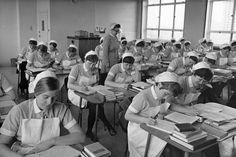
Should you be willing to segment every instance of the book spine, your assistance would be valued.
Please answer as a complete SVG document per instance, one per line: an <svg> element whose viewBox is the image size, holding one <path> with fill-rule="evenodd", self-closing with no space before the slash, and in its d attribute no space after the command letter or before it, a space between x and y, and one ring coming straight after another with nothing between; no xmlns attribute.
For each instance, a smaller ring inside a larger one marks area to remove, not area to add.
<svg viewBox="0 0 236 157"><path fill-rule="evenodd" d="M191 150L195 150L194 149L193 145L191 145L173 136L170 136L170 139L183 146Z"/></svg>

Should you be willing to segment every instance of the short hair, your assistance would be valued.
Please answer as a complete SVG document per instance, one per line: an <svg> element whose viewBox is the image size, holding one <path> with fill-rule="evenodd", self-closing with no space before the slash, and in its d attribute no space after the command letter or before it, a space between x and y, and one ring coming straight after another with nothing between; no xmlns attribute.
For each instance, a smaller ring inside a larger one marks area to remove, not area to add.
<svg viewBox="0 0 236 157"><path fill-rule="evenodd" d="M125 40L120 43L126 45L127 45L127 41Z"/></svg>
<svg viewBox="0 0 236 157"><path fill-rule="evenodd" d="M69 47L68 50L70 52L74 52L74 54L77 50L77 49L73 47Z"/></svg>
<svg viewBox="0 0 236 157"><path fill-rule="evenodd" d="M161 82L162 86L162 89L164 89L168 90L172 92L174 97L179 96L177 95L182 94L183 90L183 88L181 87L179 83L175 82Z"/></svg>
<svg viewBox="0 0 236 157"><path fill-rule="evenodd" d="M136 46L139 47L144 47L145 46L145 42L144 41L140 41L139 44L138 42Z"/></svg>
<svg viewBox="0 0 236 157"><path fill-rule="evenodd" d="M53 77L48 77L40 79L36 85L34 90L35 96L37 96L48 91L60 90L58 89L60 88L58 79Z"/></svg>
<svg viewBox="0 0 236 157"><path fill-rule="evenodd" d="M231 47L230 46L226 46L228 47L221 48L225 50L225 49L229 49L227 50L231 51Z"/></svg>
<svg viewBox="0 0 236 157"><path fill-rule="evenodd" d="M198 58L194 56L190 56L188 57L196 63L194 64L198 63Z"/></svg>
<svg viewBox="0 0 236 157"><path fill-rule="evenodd" d="M195 70L194 75L196 75L202 78L207 81L210 81L212 79L213 75L212 71L210 69L206 68L201 68L203 69L199 69Z"/></svg>
<svg viewBox="0 0 236 157"><path fill-rule="evenodd" d="M207 57L207 62L212 63L210 64L215 65L216 61L216 60L208 58Z"/></svg>
<svg viewBox="0 0 236 157"><path fill-rule="evenodd" d="M116 24L113 28L113 29L117 28L121 28L121 25L120 24Z"/></svg>
<svg viewBox="0 0 236 157"><path fill-rule="evenodd" d="M89 55L84 59L87 61L91 61L89 62L96 63L98 60L98 56L96 55Z"/></svg>
<svg viewBox="0 0 236 157"><path fill-rule="evenodd" d="M134 57L128 56L126 58L125 56L122 60L123 63L133 64L135 60Z"/></svg>
<svg viewBox="0 0 236 157"><path fill-rule="evenodd" d="M57 47L57 44L52 42L53 43L48 44L51 45L55 48Z"/></svg>
<svg viewBox="0 0 236 157"><path fill-rule="evenodd" d="M192 44L189 42L185 42L184 45L187 46Z"/></svg>
<svg viewBox="0 0 236 157"><path fill-rule="evenodd" d="M39 50L43 52L47 52L48 49L46 45L39 45L38 47L38 51Z"/></svg>
<svg viewBox="0 0 236 157"><path fill-rule="evenodd" d="M37 45L37 41L33 40L31 40L30 39L29 44L37 46L35 45Z"/></svg>
<svg viewBox="0 0 236 157"><path fill-rule="evenodd" d="M175 48L181 49L181 44L177 44L173 46L177 47Z"/></svg>

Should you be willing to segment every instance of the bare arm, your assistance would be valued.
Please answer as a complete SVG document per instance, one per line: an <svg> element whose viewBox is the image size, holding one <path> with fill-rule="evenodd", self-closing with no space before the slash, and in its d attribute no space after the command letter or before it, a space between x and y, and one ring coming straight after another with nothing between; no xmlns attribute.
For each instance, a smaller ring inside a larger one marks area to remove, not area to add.
<svg viewBox="0 0 236 157"><path fill-rule="evenodd" d="M0 97L0 101L14 100L16 97L15 98L15 93L13 89L11 89L11 90L5 93L5 95L1 96Z"/></svg>
<svg viewBox="0 0 236 157"><path fill-rule="evenodd" d="M132 122L139 123L137 124L145 123L153 125L156 124L156 120L150 117L148 118L149 117L145 117L138 115L138 114L131 111L132 110L127 109L125 116L125 119Z"/></svg>
<svg viewBox="0 0 236 157"><path fill-rule="evenodd" d="M0 137L0 157L23 157L23 156L12 151L7 145L12 141L12 137L1 134Z"/></svg>
<svg viewBox="0 0 236 157"><path fill-rule="evenodd" d="M68 84L67 85L68 89L74 90L77 91L85 90L86 89L86 85L79 85L75 79L69 77L68 80Z"/></svg>

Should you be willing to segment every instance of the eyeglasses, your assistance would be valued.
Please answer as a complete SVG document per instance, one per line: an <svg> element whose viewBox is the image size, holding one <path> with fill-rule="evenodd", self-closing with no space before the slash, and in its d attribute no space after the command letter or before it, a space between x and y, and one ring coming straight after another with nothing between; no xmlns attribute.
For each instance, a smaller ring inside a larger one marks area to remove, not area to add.
<svg viewBox="0 0 236 157"><path fill-rule="evenodd" d="M91 66L94 66L98 63L96 62L92 62L87 60L86 62Z"/></svg>

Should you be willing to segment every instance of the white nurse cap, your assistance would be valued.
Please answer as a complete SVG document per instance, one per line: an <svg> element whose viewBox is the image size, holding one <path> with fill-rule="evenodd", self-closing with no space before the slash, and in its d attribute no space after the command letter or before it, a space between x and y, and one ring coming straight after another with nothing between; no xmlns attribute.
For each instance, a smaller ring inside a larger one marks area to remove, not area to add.
<svg viewBox="0 0 236 157"><path fill-rule="evenodd" d="M86 59L87 56L92 55L98 55L95 51L91 50L87 52L84 57Z"/></svg>
<svg viewBox="0 0 236 157"><path fill-rule="evenodd" d="M199 69L210 69L211 70L210 66L208 66L210 65L205 62L200 62L198 63L194 65L193 64L192 70L195 71Z"/></svg>
<svg viewBox="0 0 236 157"><path fill-rule="evenodd" d="M141 43L139 42L143 42L143 40L141 39L137 39L135 43L135 46L137 46L137 44Z"/></svg>
<svg viewBox="0 0 236 157"><path fill-rule="evenodd" d="M29 41L38 41L34 38L30 38Z"/></svg>
<svg viewBox="0 0 236 157"><path fill-rule="evenodd" d="M235 46L236 44L236 40L234 40L230 42L230 46Z"/></svg>
<svg viewBox="0 0 236 157"><path fill-rule="evenodd" d="M134 58L133 54L130 52L126 52L122 55L122 59L124 59L126 57L133 57Z"/></svg>
<svg viewBox="0 0 236 157"><path fill-rule="evenodd" d="M158 47L163 45L159 42L155 42L153 45L153 47Z"/></svg>
<svg viewBox="0 0 236 157"><path fill-rule="evenodd" d="M187 55L188 57L193 56L199 59L199 58L198 54L194 51L191 51L187 53Z"/></svg>
<svg viewBox="0 0 236 157"><path fill-rule="evenodd" d="M47 46L45 42L41 41L38 43L38 46L41 45Z"/></svg>
<svg viewBox="0 0 236 157"><path fill-rule="evenodd" d="M53 72L49 70L45 70L47 71L44 71L38 74L35 79L34 78L32 90L34 91L35 88L37 84L40 80L44 78L51 77L56 78L56 74Z"/></svg>
<svg viewBox="0 0 236 157"><path fill-rule="evenodd" d="M221 45L220 48L220 49L229 48L230 48L230 45L226 43L225 43Z"/></svg>
<svg viewBox="0 0 236 157"><path fill-rule="evenodd" d="M58 43L54 40L50 40L49 44L53 43L57 44Z"/></svg>
<svg viewBox="0 0 236 157"><path fill-rule="evenodd" d="M206 54L206 58L212 59L213 60L217 60L217 56L215 52L210 52Z"/></svg>
<svg viewBox="0 0 236 157"><path fill-rule="evenodd" d="M185 44L191 44L191 42L186 40L184 43Z"/></svg>
<svg viewBox="0 0 236 157"><path fill-rule="evenodd" d="M164 72L160 74L155 77L155 82L158 82L156 83L161 82L174 82L178 83L178 78L177 74L174 74L176 73L165 71L167 72Z"/></svg>
<svg viewBox="0 0 236 157"><path fill-rule="evenodd" d="M110 26L111 31L112 30L117 27L118 28L122 27L119 25L121 24L116 23L112 23Z"/></svg>
<svg viewBox="0 0 236 157"><path fill-rule="evenodd" d="M69 48L71 47L76 49L77 50L78 49L77 46L73 45L75 44L71 44L70 43Z"/></svg>

